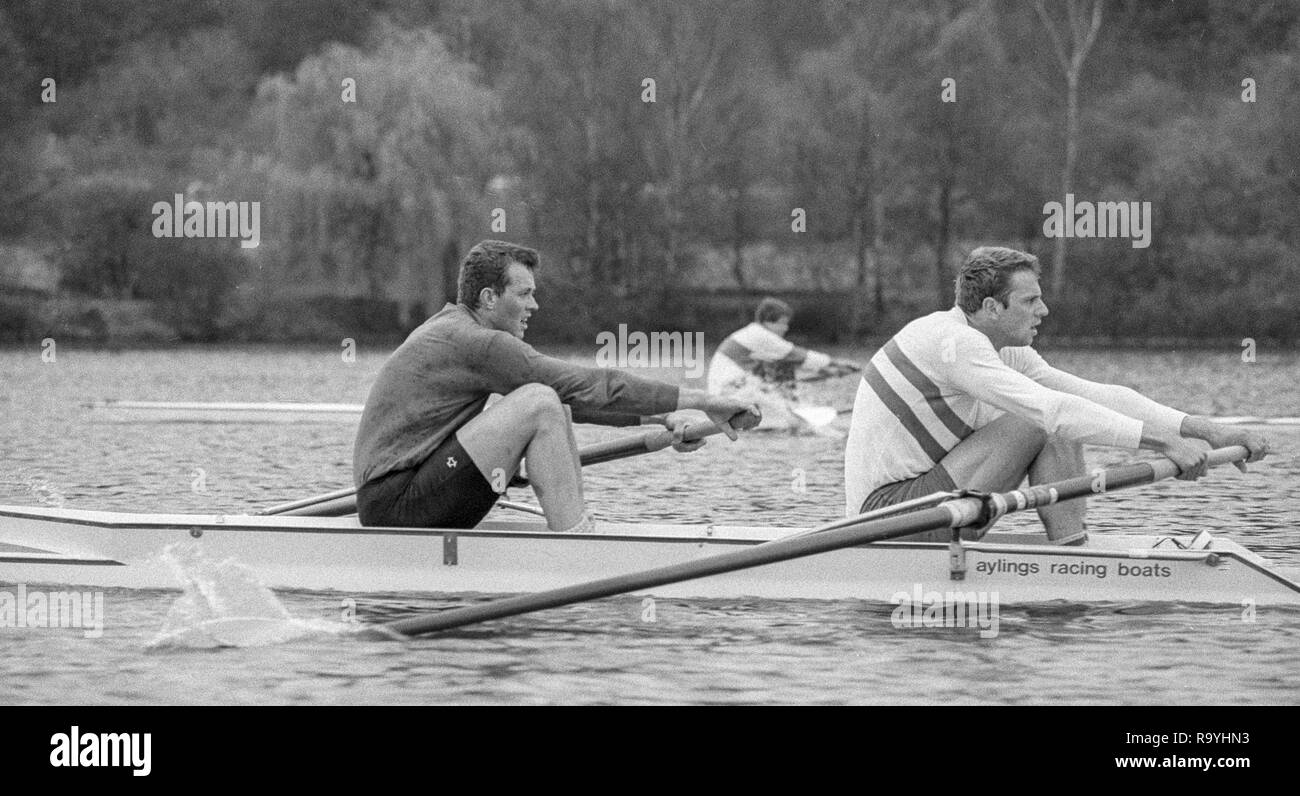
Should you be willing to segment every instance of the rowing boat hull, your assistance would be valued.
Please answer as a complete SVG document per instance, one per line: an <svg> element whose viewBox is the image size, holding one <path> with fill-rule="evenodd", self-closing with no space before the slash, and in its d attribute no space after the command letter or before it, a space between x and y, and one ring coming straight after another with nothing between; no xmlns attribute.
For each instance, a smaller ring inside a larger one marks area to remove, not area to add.
<svg viewBox="0 0 1300 796"><path fill-rule="evenodd" d="M718 554L792 533L801 529L698 525L601 525L602 533L587 535L554 534L537 522L487 522L472 530L360 528L355 518L326 518L145 514L0 506L0 583L61 584L101 588L177 588L181 581L162 553L177 544L214 562L232 558L251 568L263 584L273 588L370 592L509 593L538 591ZM1189 538L1094 533L1087 548L1059 547L1043 544L1041 535L994 533L977 543L968 543L965 579L952 580L947 544L892 542L854 548L653 589L653 595L667 597L801 599L857 599L892 602L899 592L995 592L1003 604L1050 601L1163 601L1235 604L1300 604L1300 584L1229 539L1215 538L1202 550L1179 549Z"/></svg>

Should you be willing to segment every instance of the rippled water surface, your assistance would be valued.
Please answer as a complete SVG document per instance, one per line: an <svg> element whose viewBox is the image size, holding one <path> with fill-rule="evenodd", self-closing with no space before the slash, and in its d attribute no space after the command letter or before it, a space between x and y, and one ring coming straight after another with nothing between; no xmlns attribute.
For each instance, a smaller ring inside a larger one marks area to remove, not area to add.
<svg viewBox="0 0 1300 796"><path fill-rule="evenodd" d="M658 600L653 623L644 621L640 598L612 598L407 642L370 639L342 621L339 594L294 592L275 595L302 630L281 643L237 649L160 638L185 618L179 591L109 591L104 637L88 640L78 631L0 630L0 704L43 703L1101 703L1300 703L1300 611L1260 607L1250 623L1239 608L1167 604L1045 605L1002 608L998 636L983 640L974 629L905 630L892 627L889 606L862 602ZM0 352L0 503L148 511L242 511L350 484L353 423L274 425L105 423L80 404L95 399L362 402L384 355L363 350L351 364L331 350L244 349L97 353L64 346L54 362L43 362L38 348ZM588 469L587 496L598 519L808 525L837 517L842 503L840 439L762 434L681 456L670 451ZM1225 532L1282 566L1300 568L1300 426L1265 427L1279 452L1244 475L1223 467L1196 484L1170 481L1092 501L1089 522L1095 528ZM1238 351L1191 353L1086 351L1048 353L1050 360L1082 376L1128 384L1165 403L1202 414L1300 416L1300 357L1262 352L1255 363L1242 363ZM464 599L405 594L354 595L356 617L364 625L455 605ZM827 403L848 404L857 385L849 379L815 387ZM1123 451L1089 450L1093 464L1123 462ZM627 433L583 428L580 443ZM1009 521L1032 528L1028 517Z"/></svg>

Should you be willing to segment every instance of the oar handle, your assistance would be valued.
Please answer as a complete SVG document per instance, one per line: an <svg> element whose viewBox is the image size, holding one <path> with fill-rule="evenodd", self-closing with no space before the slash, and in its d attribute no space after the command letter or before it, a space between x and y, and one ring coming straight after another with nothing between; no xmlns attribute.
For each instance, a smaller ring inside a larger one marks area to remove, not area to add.
<svg viewBox="0 0 1300 796"><path fill-rule="evenodd" d="M579 453L581 464L584 466L616 460L668 448L674 441L673 432L667 428L634 437L598 443L582 448ZM720 425L710 422L705 422L689 426L683 431L683 442L693 442L724 432Z"/></svg>
<svg viewBox="0 0 1300 796"><path fill-rule="evenodd" d="M1207 467L1218 466L1244 460L1250 456L1249 451L1243 446L1229 446L1224 448L1211 450L1207 455ZM1177 476L1180 471L1177 465L1171 460L1162 456L1159 460L1152 462L1153 480L1160 480Z"/></svg>

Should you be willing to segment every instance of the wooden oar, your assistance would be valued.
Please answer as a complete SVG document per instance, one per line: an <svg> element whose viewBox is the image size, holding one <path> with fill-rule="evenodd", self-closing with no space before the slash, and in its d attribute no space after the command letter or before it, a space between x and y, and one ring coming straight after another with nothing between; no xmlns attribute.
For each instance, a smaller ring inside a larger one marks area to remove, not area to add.
<svg viewBox="0 0 1300 796"><path fill-rule="evenodd" d="M668 448L674 443L673 432L665 428L625 438L598 443L580 449L579 454L581 466L603 463ZM259 511L258 515L319 516L342 516L356 512L355 489L344 489L279 505ZM712 422L703 422L686 428L683 434L683 442L694 442L723 432L722 427ZM750 428L753 422L738 420L743 414L732 420L736 428Z"/></svg>
<svg viewBox="0 0 1300 796"><path fill-rule="evenodd" d="M990 521L983 499L971 497L953 500L938 506L902 515L873 520L857 516L825 524L800 535L697 560L560 588L388 623L384 628L405 635L420 635L704 577L731 572L941 528L958 528ZM1104 485L1104 492L1153 482L1177 475L1179 470L1171 460L1163 460L1125 465L1085 476L989 496L990 510L997 515L1099 493L1095 486ZM1208 454L1211 466L1245 459L1249 451L1238 446L1212 451Z"/></svg>

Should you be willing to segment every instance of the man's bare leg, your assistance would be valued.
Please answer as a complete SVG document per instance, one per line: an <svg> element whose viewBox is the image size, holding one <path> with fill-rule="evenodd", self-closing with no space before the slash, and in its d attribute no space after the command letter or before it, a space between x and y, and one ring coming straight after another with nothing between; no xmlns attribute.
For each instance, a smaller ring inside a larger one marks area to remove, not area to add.
<svg viewBox="0 0 1300 796"><path fill-rule="evenodd" d="M990 492L1002 492L1017 489L1027 474L1032 485L1083 475L1085 471L1081 445L1048 434L1028 421L1010 414L1004 414L961 441L941 462L956 485L961 488ZM1062 502L1038 508L1038 513L1046 529L1049 540L1063 543L1083 538L1086 505L1083 500Z"/></svg>
<svg viewBox="0 0 1300 796"><path fill-rule="evenodd" d="M515 390L460 428L455 435L489 483L503 487L517 470L524 456L528 461L528 478L536 493L551 530L564 531L573 529L585 520L585 503L582 489L581 466L569 416L554 390L544 385L529 384Z"/></svg>
<svg viewBox="0 0 1300 796"><path fill-rule="evenodd" d="M1045 445L1030 467L1028 474L1030 484L1043 484L1084 475L1086 471L1082 444L1054 435L1049 437ZM1060 502L1039 508L1038 512L1046 529L1049 540L1062 544L1078 543L1085 539L1086 498Z"/></svg>

